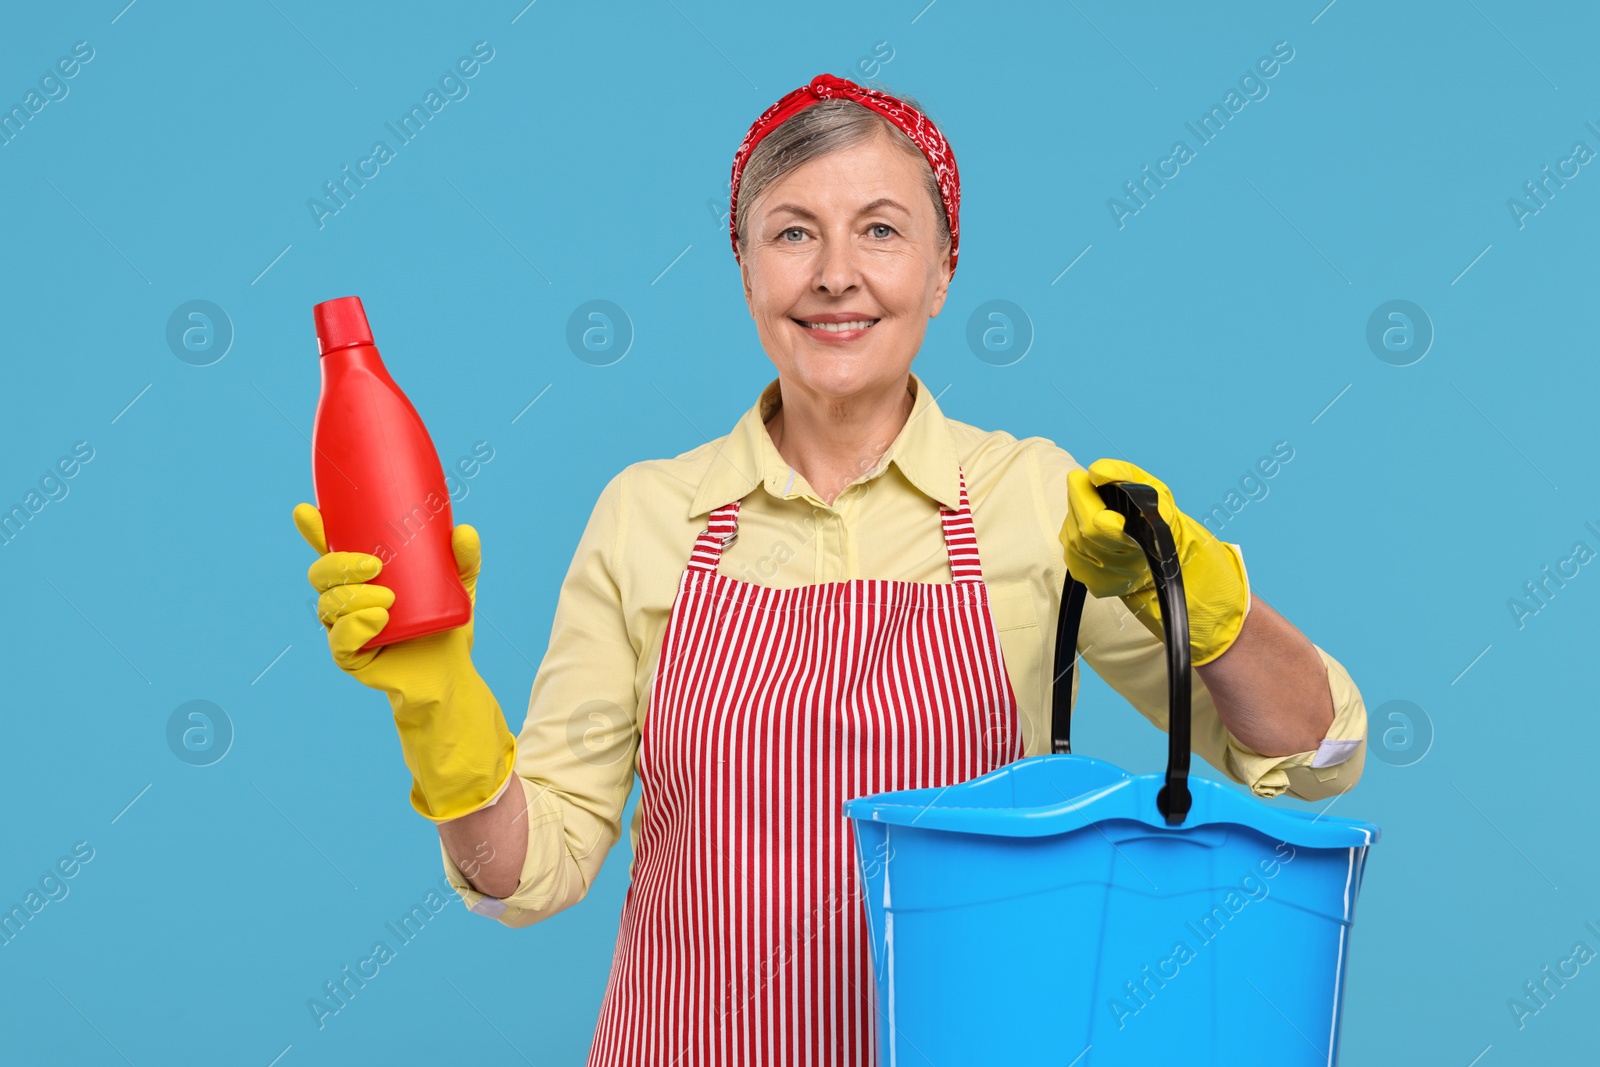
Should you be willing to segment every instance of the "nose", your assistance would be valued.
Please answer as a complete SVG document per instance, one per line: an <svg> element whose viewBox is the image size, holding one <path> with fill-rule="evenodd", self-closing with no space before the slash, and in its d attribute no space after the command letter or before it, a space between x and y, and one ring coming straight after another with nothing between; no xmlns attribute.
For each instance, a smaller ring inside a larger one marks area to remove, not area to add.
<svg viewBox="0 0 1600 1067"><path fill-rule="evenodd" d="M858 251L848 234L829 235L821 242L815 265L816 274L814 284L817 291L837 295L847 292L858 286L860 279L860 265L858 259Z"/></svg>

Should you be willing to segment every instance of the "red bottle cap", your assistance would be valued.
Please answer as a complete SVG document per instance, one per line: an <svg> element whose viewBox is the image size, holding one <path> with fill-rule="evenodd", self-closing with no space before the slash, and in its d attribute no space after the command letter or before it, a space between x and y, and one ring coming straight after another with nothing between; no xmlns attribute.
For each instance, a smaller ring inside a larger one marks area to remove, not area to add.
<svg viewBox="0 0 1600 1067"><path fill-rule="evenodd" d="M319 303L314 306L314 319L320 357L334 350L360 345L374 346L373 337L360 298L355 296L348 296Z"/></svg>

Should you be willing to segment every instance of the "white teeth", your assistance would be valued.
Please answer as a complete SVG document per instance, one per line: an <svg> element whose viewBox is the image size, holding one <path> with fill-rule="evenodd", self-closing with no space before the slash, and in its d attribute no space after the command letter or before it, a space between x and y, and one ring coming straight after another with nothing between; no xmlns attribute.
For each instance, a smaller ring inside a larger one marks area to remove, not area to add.
<svg viewBox="0 0 1600 1067"><path fill-rule="evenodd" d="M810 329L819 329L831 332L838 332L849 330L870 328L877 320L864 320L852 322L830 323L812 323L801 320L795 320Z"/></svg>

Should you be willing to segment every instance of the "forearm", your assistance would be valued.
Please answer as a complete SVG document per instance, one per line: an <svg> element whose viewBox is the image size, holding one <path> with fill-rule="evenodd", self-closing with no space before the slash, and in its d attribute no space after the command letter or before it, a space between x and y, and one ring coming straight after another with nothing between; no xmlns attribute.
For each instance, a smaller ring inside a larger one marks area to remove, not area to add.
<svg viewBox="0 0 1600 1067"><path fill-rule="evenodd" d="M1335 710L1326 670L1312 642L1255 593L1241 631L1227 650L1213 661L1195 668L1210 694L1219 718L1238 741L1265 756L1285 756L1316 749L1332 726Z"/></svg>
<svg viewBox="0 0 1600 1067"><path fill-rule="evenodd" d="M514 778L494 804L464 816L437 824L440 836L446 850L474 888L487 896L502 898L511 896L517 888L528 849L528 823L524 792L520 781Z"/></svg>

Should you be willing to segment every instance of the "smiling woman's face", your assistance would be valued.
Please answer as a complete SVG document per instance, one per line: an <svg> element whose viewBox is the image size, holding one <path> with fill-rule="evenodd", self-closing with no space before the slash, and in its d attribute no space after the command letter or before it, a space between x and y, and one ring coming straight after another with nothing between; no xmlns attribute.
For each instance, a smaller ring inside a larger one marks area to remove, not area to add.
<svg viewBox="0 0 1600 1067"><path fill-rule="evenodd" d="M948 247L938 244L936 211L924 183L925 163L891 143L888 131L880 131L867 142L813 159L767 187L751 208L741 269L746 298L763 346L784 380L819 396L838 400L881 389L904 379L923 340L929 318L940 313L950 278ZM870 327L828 331L814 324L841 320L874 323Z"/></svg>

